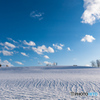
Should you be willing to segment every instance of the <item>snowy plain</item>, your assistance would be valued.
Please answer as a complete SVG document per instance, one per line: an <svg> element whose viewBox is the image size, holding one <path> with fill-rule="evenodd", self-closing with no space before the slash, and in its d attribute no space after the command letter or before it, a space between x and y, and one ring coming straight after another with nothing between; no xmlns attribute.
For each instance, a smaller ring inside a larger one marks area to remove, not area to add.
<svg viewBox="0 0 100 100"><path fill-rule="evenodd" d="M100 68L95 68L83 66L50 66L51 67L47 66L43 67L14 67L4 68L0 68L0 100L100 100ZM98 94L98 96L71 96L70 92L79 92L77 93L84 92L97 92Z"/></svg>

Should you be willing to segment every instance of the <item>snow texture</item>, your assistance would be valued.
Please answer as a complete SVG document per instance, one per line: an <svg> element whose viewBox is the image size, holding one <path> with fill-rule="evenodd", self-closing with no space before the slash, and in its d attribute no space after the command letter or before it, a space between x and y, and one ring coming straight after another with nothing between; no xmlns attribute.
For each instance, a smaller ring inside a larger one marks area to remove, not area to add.
<svg viewBox="0 0 100 100"><path fill-rule="evenodd" d="M100 89L100 68L96 68L80 66L57 66L53 67L54 66L50 67L16 67L4 68L0 68L0 100L100 100L100 95L99 97ZM97 92L98 94L98 96L71 96L70 92Z"/></svg>

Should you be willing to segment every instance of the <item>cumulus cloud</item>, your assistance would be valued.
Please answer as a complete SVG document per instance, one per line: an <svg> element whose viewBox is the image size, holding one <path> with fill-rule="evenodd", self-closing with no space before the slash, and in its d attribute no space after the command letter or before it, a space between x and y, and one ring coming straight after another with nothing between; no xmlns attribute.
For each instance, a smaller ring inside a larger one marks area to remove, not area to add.
<svg viewBox="0 0 100 100"><path fill-rule="evenodd" d="M36 52L38 54L42 54L44 52L50 53L54 53L54 49L50 47L47 48L45 45L41 45L43 46L39 46L36 48L37 47L32 47L32 50Z"/></svg>
<svg viewBox="0 0 100 100"><path fill-rule="evenodd" d="M92 25L97 21L95 20L100 20L100 0L84 0L84 8L85 10L81 18L82 18L82 23L86 23Z"/></svg>
<svg viewBox="0 0 100 100"><path fill-rule="evenodd" d="M50 58L46 55L44 55L44 58L48 59Z"/></svg>
<svg viewBox="0 0 100 100"><path fill-rule="evenodd" d="M0 45L4 47L4 48L8 50L11 50L17 47L15 45L8 42L4 42L6 43L0 43Z"/></svg>
<svg viewBox="0 0 100 100"><path fill-rule="evenodd" d="M36 18L40 20L44 19L43 18L43 14L45 14L37 11L34 11L30 13L30 15L31 17Z"/></svg>
<svg viewBox="0 0 100 100"><path fill-rule="evenodd" d="M25 40L22 42L26 45L31 46L35 46L36 45L35 42L31 41L29 43Z"/></svg>
<svg viewBox="0 0 100 100"><path fill-rule="evenodd" d="M23 63L18 61L16 61L14 62L20 65L23 65Z"/></svg>
<svg viewBox="0 0 100 100"><path fill-rule="evenodd" d="M59 50L62 50L64 45L62 44L56 45L58 44L53 44L54 47Z"/></svg>
<svg viewBox="0 0 100 100"><path fill-rule="evenodd" d="M3 62L0 58L0 63L3 67L4 66L8 65L9 67L13 66L9 61L5 60Z"/></svg>
<svg viewBox="0 0 100 100"><path fill-rule="evenodd" d="M10 56L14 53L6 50L3 50L1 51L0 52L1 53L5 56Z"/></svg>
<svg viewBox="0 0 100 100"><path fill-rule="evenodd" d="M67 47L67 50L70 51L71 51L70 47Z"/></svg>
<svg viewBox="0 0 100 100"><path fill-rule="evenodd" d="M17 48L16 47L15 45L8 42L5 42L5 46L7 46L13 49L13 48Z"/></svg>
<svg viewBox="0 0 100 100"><path fill-rule="evenodd" d="M92 41L96 39L92 36L90 35L84 35L86 36L82 38L81 41L83 42L87 41L88 42L94 42Z"/></svg>
<svg viewBox="0 0 100 100"><path fill-rule="evenodd" d="M45 49L46 52L53 53L54 53L54 49L50 47L49 48L48 46L47 51Z"/></svg>
<svg viewBox="0 0 100 100"><path fill-rule="evenodd" d="M26 53L22 52L21 53L23 56L27 56L28 58L28 55Z"/></svg>

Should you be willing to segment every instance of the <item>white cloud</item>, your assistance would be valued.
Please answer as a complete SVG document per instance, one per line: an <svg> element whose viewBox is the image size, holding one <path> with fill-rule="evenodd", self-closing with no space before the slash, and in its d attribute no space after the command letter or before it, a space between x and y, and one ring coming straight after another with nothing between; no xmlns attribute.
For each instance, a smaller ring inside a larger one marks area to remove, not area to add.
<svg viewBox="0 0 100 100"><path fill-rule="evenodd" d="M91 66L88 64L84 65L87 66Z"/></svg>
<svg viewBox="0 0 100 100"><path fill-rule="evenodd" d="M70 51L71 51L70 47L67 47L67 50Z"/></svg>
<svg viewBox="0 0 100 100"><path fill-rule="evenodd" d="M6 38L9 40L14 42L15 43L19 43L11 38Z"/></svg>
<svg viewBox="0 0 100 100"><path fill-rule="evenodd" d="M35 42L31 41L29 43L25 40L22 42L26 45L31 46L35 46L36 45Z"/></svg>
<svg viewBox="0 0 100 100"><path fill-rule="evenodd" d="M23 63L18 61L16 61L14 62L20 65L23 65Z"/></svg>
<svg viewBox="0 0 100 100"><path fill-rule="evenodd" d="M13 66L9 61L5 60L3 62L0 58L0 64L4 66L8 65L9 67L12 66Z"/></svg>
<svg viewBox="0 0 100 100"><path fill-rule="evenodd" d="M23 49L30 49L30 47L24 47L23 45Z"/></svg>
<svg viewBox="0 0 100 100"><path fill-rule="evenodd" d="M83 42L87 41L88 42L94 42L92 41L96 39L92 36L90 35L84 35L86 36L82 38L81 41Z"/></svg>
<svg viewBox="0 0 100 100"><path fill-rule="evenodd" d="M21 53L23 56L27 56L28 58L28 55L26 53L22 52Z"/></svg>
<svg viewBox="0 0 100 100"><path fill-rule="evenodd" d="M61 47L65 46L63 45L65 44L60 44Z"/></svg>
<svg viewBox="0 0 100 100"><path fill-rule="evenodd" d="M12 59L8 59L11 61L12 61Z"/></svg>
<svg viewBox="0 0 100 100"><path fill-rule="evenodd" d="M10 50L10 48L6 46L4 46L5 49Z"/></svg>
<svg viewBox="0 0 100 100"><path fill-rule="evenodd" d="M39 54L42 54L44 52L50 53L54 53L54 52L53 48L49 47L48 48L44 45L40 46L36 47L38 48L34 47L32 47L32 50Z"/></svg>
<svg viewBox="0 0 100 100"><path fill-rule="evenodd" d="M41 20L44 18L42 17L40 18L38 19Z"/></svg>
<svg viewBox="0 0 100 100"><path fill-rule="evenodd" d="M15 54L19 53L19 51L14 51Z"/></svg>
<svg viewBox="0 0 100 100"><path fill-rule="evenodd" d="M82 23L86 23L92 25L97 21L95 20L100 20L100 0L84 0L84 8L85 10L81 18L82 18Z"/></svg>
<svg viewBox="0 0 100 100"><path fill-rule="evenodd" d="M1 50L3 51L0 51L1 54L2 52L4 56L10 56L14 53L6 50Z"/></svg>
<svg viewBox="0 0 100 100"><path fill-rule="evenodd" d="M53 44L53 45L56 49L60 50L64 49L61 47L65 46L63 44L57 45L58 44Z"/></svg>
<svg viewBox="0 0 100 100"><path fill-rule="evenodd" d="M16 46L8 42L5 42L5 45L12 48L16 48Z"/></svg>
<svg viewBox="0 0 100 100"><path fill-rule="evenodd" d="M54 53L54 49L50 47L48 47L47 52L52 53Z"/></svg>
<svg viewBox="0 0 100 100"><path fill-rule="evenodd" d="M0 43L1 46L4 46L4 44L2 43Z"/></svg>
<svg viewBox="0 0 100 100"><path fill-rule="evenodd" d="M38 54L42 54L42 49L40 48L32 47L32 50L36 52Z"/></svg>
<svg viewBox="0 0 100 100"><path fill-rule="evenodd" d="M8 50L11 50L17 47L15 45L8 42L3 43L5 44L1 43L0 44L1 46L5 46L3 47Z"/></svg>
<svg viewBox="0 0 100 100"><path fill-rule="evenodd" d="M21 42L23 41L19 40L17 41Z"/></svg>
<svg viewBox="0 0 100 100"><path fill-rule="evenodd" d="M4 44L4 48L8 50L12 50L13 49L17 47L15 45L8 42L5 42Z"/></svg>
<svg viewBox="0 0 100 100"><path fill-rule="evenodd" d="M50 58L46 55L44 55L44 58L48 59Z"/></svg>
<svg viewBox="0 0 100 100"><path fill-rule="evenodd" d="M52 65L52 63L47 61L44 61L45 65L46 64Z"/></svg>
<svg viewBox="0 0 100 100"><path fill-rule="evenodd" d="M30 13L30 16L34 18L38 18L40 20L44 19L43 18L43 14L45 14L37 11L34 11Z"/></svg>

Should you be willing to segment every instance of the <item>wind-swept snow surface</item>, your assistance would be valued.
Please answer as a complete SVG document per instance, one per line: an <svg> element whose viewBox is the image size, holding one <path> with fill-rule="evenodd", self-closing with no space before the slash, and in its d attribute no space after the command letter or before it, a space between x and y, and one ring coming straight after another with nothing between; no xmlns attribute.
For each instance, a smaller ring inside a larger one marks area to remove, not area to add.
<svg viewBox="0 0 100 100"><path fill-rule="evenodd" d="M4 68L0 68L0 100L100 100L100 95L99 97L100 89L100 68L95 68L79 66L58 66L54 67L18 67ZM70 92L75 92L79 93L82 92L86 92L90 93L93 92L97 92L98 94L98 96L71 96Z"/></svg>

